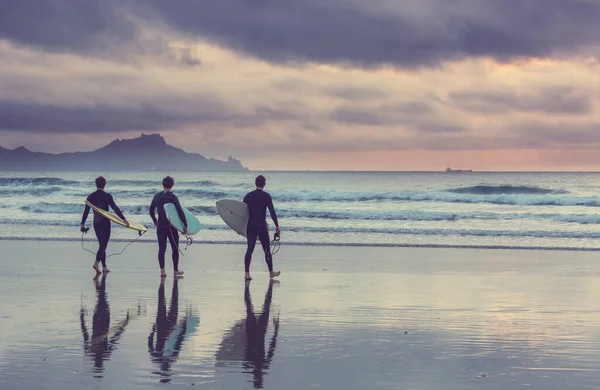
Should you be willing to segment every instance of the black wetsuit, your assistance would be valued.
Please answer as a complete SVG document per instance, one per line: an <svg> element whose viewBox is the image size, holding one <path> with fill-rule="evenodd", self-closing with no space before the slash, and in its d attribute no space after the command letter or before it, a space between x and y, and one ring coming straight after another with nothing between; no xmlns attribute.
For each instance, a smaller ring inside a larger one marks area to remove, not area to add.
<svg viewBox="0 0 600 390"><path fill-rule="evenodd" d="M111 234L111 221L100 214L94 211L94 220L93 224L95 233L99 243L99 248L96 257L96 262L102 261L103 267L106 267L106 250ZM96 207L109 212L109 205L120 219L126 220L119 208L115 203L111 194L101 190L97 190L88 196L87 200ZM86 204L83 214L81 223L82 227L85 223L91 208Z"/></svg>
<svg viewBox="0 0 600 390"><path fill-rule="evenodd" d="M247 204L249 209L249 219L247 227L247 241L248 245L245 257L245 271L249 272L252 255L256 244L257 237L259 238L263 249L265 253L265 258L269 271L273 272L272 257L270 247L270 242L266 219L266 211L268 207L272 219L276 227L279 226L276 214L270 194L262 190L257 189L245 195L243 202Z"/></svg>
<svg viewBox="0 0 600 390"><path fill-rule="evenodd" d="M178 199L172 192L159 192L154 197L151 203L149 211L151 217L157 228L157 236L159 247L158 259L160 268L164 270L165 264L166 243L168 238L171 245L173 265L175 273L180 270L178 268L179 254L178 248L179 240L178 230L172 228L164 209L165 203L173 203L183 224L187 227L187 222L185 216ZM158 212L158 221L155 215L155 208Z"/></svg>

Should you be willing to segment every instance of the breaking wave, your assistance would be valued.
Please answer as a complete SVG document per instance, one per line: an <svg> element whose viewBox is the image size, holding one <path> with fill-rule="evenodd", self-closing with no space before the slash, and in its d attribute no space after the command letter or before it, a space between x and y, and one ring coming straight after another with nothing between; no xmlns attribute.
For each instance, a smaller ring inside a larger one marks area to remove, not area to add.
<svg viewBox="0 0 600 390"><path fill-rule="evenodd" d="M504 230L482 229L453 229L437 228L427 229L419 228L415 229L409 228L393 228L343 227L296 227L290 226L285 228L285 232L311 233L354 234L386 234L399 236L406 235L437 236L487 237L522 237L545 238L578 239L600 239L600 231L565 231L543 230ZM24 219L14 219L6 218L0 220L0 224L17 225L60 226L79 226L79 220L46 220ZM202 230L230 230L230 228L224 224L202 224ZM154 227L149 226L150 230Z"/></svg>
<svg viewBox="0 0 600 390"><path fill-rule="evenodd" d="M569 191L548 189L534 186L521 186L501 185L497 186L487 185L478 185L476 186L458 188L447 190L449 192L461 194L488 195L503 195L507 194L514 195L536 195L559 194L568 194Z"/></svg>

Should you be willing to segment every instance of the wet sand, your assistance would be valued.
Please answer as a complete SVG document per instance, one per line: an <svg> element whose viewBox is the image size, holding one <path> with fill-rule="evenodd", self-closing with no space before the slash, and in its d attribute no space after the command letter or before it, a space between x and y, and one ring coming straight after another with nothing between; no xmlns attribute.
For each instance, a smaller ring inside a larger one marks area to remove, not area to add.
<svg viewBox="0 0 600 390"><path fill-rule="evenodd" d="M199 386L203 389L521 389L595 389L600 382L600 277L597 253L568 252L406 248L286 247L284 242L274 261L282 273L279 283L269 283L262 255L256 252L252 269L254 280L247 285L243 280L243 245L192 245L180 260L186 277L175 282L169 262L168 276L161 285L154 244L134 244L120 256L108 258L112 273L93 281L92 256L75 243L0 241L0 389L116 389ZM113 243L108 252L119 252L125 244Z"/></svg>

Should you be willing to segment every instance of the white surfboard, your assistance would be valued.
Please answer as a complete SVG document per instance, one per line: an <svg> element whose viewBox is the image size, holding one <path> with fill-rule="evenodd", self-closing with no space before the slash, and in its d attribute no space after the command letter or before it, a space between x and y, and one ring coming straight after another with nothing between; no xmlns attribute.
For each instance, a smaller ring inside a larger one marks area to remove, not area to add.
<svg viewBox="0 0 600 390"><path fill-rule="evenodd" d="M248 207L246 203L232 199L224 199L216 202L217 211L227 225L237 233L245 237L247 236L247 232L246 232L249 215Z"/></svg>
<svg viewBox="0 0 600 390"><path fill-rule="evenodd" d="M230 199L224 199L216 202L217 211L227 225L236 232L244 237L247 237L247 226L249 218L249 210L247 204L241 201ZM267 223L267 230L269 230L269 224Z"/></svg>

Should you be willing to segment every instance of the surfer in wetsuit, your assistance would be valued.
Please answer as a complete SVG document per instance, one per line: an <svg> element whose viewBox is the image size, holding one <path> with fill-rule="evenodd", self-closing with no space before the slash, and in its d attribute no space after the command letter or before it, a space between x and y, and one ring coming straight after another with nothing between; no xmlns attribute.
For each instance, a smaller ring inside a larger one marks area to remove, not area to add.
<svg viewBox="0 0 600 390"><path fill-rule="evenodd" d="M163 190L155 195L151 203L149 210L150 215L157 229L157 237L159 246L158 259L162 277L166 277L165 266L165 262L166 244L168 239L170 243L172 251L172 257L174 272L174 276L182 276L184 272L179 270L178 266L179 260L179 252L178 248L179 242L179 235L177 230L172 227L165 213L164 206L167 203L173 203L184 226L184 230L183 234L187 234L187 222L177 196L170 191L174 185L174 179L168 175L162 180ZM155 215L155 210L158 210L158 220Z"/></svg>
<svg viewBox="0 0 600 390"><path fill-rule="evenodd" d="M249 213L249 218L247 226L247 250L245 256L245 280L251 280L250 273L250 266L253 252L255 248L257 237L260 241L265 254L265 258L271 279L280 275L280 271L273 271L272 255L270 249L270 242L266 219L266 210L269 209L270 215L276 227L276 235L280 236L280 230L277 217L270 194L264 191L266 180L264 176L260 175L255 178L256 190L249 192L242 201L248 205Z"/></svg>
<svg viewBox="0 0 600 390"><path fill-rule="evenodd" d="M111 233L111 221L100 214L94 211L94 220L93 224L95 233L99 244L99 248L96 255L96 259L93 267L99 275L101 272L98 267L100 261L102 264L104 273L110 272L106 264L106 251ZM100 209L109 211L109 205L117 215L128 226L130 225L115 202L111 194L104 191L106 184L106 179L101 176L95 179L97 190L87 197L87 201ZM86 232L85 223L91 207L86 204L81 221L80 232Z"/></svg>

